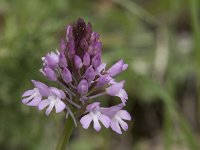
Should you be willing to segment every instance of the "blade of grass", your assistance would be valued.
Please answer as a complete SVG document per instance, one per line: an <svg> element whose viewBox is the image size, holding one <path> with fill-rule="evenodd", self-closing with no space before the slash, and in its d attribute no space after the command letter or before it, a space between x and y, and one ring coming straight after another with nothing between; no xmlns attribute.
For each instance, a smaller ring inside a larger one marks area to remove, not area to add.
<svg viewBox="0 0 200 150"><path fill-rule="evenodd" d="M144 9L138 5L134 2L129 0L110 0L113 2L119 5L127 10L133 14L144 20L148 23L155 26L158 26L162 23L158 20L157 20L154 16Z"/></svg>
<svg viewBox="0 0 200 150"><path fill-rule="evenodd" d="M195 68L197 79L197 88L198 92L197 90L198 96L198 119L197 117L198 124L197 126L199 127L198 131L200 132L200 68L199 70L200 64L200 27L199 16L200 18L199 13L200 9L199 8L199 1L197 0L191 0L189 1L190 6L190 10L191 20L193 32L194 42L195 50L194 57L196 69Z"/></svg>

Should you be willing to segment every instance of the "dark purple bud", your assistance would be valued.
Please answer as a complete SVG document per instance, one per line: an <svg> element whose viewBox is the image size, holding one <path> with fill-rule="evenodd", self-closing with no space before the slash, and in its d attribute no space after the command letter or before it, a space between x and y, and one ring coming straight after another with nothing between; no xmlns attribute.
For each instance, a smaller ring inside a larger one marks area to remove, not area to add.
<svg viewBox="0 0 200 150"><path fill-rule="evenodd" d="M91 34L90 43L94 43L99 41L99 34L95 32L94 32Z"/></svg>
<svg viewBox="0 0 200 150"><path fill-rule="evenodd" d="M82 68L83 63L82 62L81 58L79 56L75 55L74 57L74 61L76 69L78 69Z"/></svg>
<svg viewBox="0 0 200 150"><path fill-rule="evenodd" d="M94 68L97 68L101 63L101 54L99 53L95 55L92 60L92 64Z"/></svg>
<svg viewBox="0 0 200 150"><path fill-rule="evenodd" d="M65 67L67 67L67 61L65 56L64 51L60 51L59 60L59 65L64 68Z"/></svg>
<svg viewBox="0 0 200 150"><path fill-rule="evenodd" d="M86 51L88 48L88 44L85 38L82 38L80 42L80 46L82 49L82 50Z"/></svg>
<svg viewBox="0 0 200 150"><path fill-rule="evenodd" d="M82 39L83 38L84 38L86 31L86 25L83 19L79 18L76 23L76 24L73 25L73 31L75 44L75 48L78 49L80 46L80 42Z"/></svg>
<svg viewBox="0 0 200 150"><path fill-rule="evenodd" d="M101 76L98 80L96 86L99 87L103 86L109 83L112 79L108 74Z"/></svg>
<svg viewBox="0 0 200 150"><path fill-rule="evenodd" d="M63 51L66 49L66 42L62 39L60 43L60 50Z"/></svg>
<svg viewBox="0 0 200 150"><path fill-rule="evenodd" d="M88 39L89 39L91 34L92 34L92 27L91 23L88 23L86 27L86 33L85 38Z"/></svg>
<svg viewBox="0 0 200 150"><path fill-rule="evenodd" d="M65 67L62 71L61 75L63 80L67 83L73 82L72 81L72 76L70 71Z"/></svg>
<svg viewBox="0 0 200 150"><path fill-rule="evenodd" d="M93 68L92 67L88 67L85 73L86 80L87 79L90 81L94 80L95 76L95 72Z"/></svg>
<svg viewBox="0 0 200 150"><path fill-rule="evenodd" d="M83 57L83 65L85 66L89 66L90 64L90 56L86 51Z"/></svg>
<svg viewBox="0 0 200 150"><path fill-rule="evenodd" d="M73 40L71 40L69 41L67 47L68 45L68 54L69 58L72 58L75 54L75 44Z"/></svg>
<svg viewBox="0 0 200 150"><path fill-rule="evenodd" d="M47 66L53 69L54 69L58 66L59 58L59 53L57 52L58 53L51 52L49 53L44 57L42 57L42 60L46 65Z"/></svg>
<svg viewBox="0 0 200 150"><path fill-rule="evenodd" d="M118 74L127 69L128 65L129 64L124 64L123 60L120 60L114 64L110 69L107 70L109 71L107 71L111 77L118 75Z"/></svg>
<svg viewBox="0 0 200 150"><path fill-rule="evenodd" d="M94 55L101 51L102 44L100 43L102 42L98 42L91 44L88 48L88 52L90 55Z"/></svg>
<svg viewBox="0 0 200 150"><path fill-rule="evenodd" d="M78 85L77 89L78 93L81 93L79 94L83 95L87 94L88 90L88 84L87 80L83 79L82 79Z"/></svg>
<svg viewBox="0 0 200 150"><path fill-rule="evenodd" d="M48 67L45 67L42 71L45 76L50 80L52 81L56 81L57 80L57 76L55 72L53 72L55 71Z"/></svg>
<svg viewBox="0 0 200 150"><path fill-rule="evenodd" d="M94 47L93 53L96 54L100 52L102 47L102 46L101 42L97 42Z"/></svg>

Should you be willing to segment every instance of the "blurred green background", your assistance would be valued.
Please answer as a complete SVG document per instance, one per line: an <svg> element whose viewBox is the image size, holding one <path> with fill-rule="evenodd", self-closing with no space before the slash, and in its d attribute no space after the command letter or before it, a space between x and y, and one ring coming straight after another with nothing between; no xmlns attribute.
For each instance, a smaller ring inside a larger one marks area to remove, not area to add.
<svg viewBox="0 0 200 150"><path fill-rule="evenodd" d="M100 33L103 44L103 58L109 65L121 58L129 64L129 68L118 79L126 79L126 89L129 95L129 99L126 108L132 115L133 121L129 123L129 130L122 135L118 135L109 130L103 129L100 133L96 133L93 129L85 130L79 126L74 132L70 141L69 150L173 150L200 150L200 144L200 28L200 0L0 0L0 150L54 150L63 127L64 119L64 114L52 114L47 118L44 113L21 104L21 94L27 89L31 87L30 79L34 79L49 82L37 71L42 67L41 58L47 51L58 49L60 39L65 36L65 26L70 23L81 17L93 24L93 30ZM108 100L108 104L113 104L116 100L106 96L102 99Z"/></svg>

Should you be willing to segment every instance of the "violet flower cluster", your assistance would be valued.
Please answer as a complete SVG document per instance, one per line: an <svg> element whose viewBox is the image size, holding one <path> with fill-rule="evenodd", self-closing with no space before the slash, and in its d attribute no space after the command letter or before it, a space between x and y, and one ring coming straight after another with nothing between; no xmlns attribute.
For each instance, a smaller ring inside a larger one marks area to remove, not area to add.
<svg viewBox="0 0 200 150"><path fill-rule="evenodd" d="M51 52L42 57L43 66L40 70L44 76L45 76L50 80L56 82L62 86L62 90L55 87L51 87L41 82L33 80L32 81L34 87L32 90L28 90L21 96L23 97L22 101L25 105L37 107L40 110L45 109L47 116L55 109L56 113L65 112L67 117L71 116L76 126L79 120L83 128L87 129L93 121L93 126L96 131L100 131L102 125L107 128L111 127L112 130L119 134L122 134L122 129L126 131L128 128L128 124L124 121L130 121L132 116L125 110L122 109L126 104L128 96L125 90L123 89L125 81L116 82L114 78L123 71L127 69L128 65L123 62L121 59L108 69L106 69L106 64L102 62L101 51L102 45L99 39L99 34L92 31L92 25L89 23L86 24L83 19L79 18L75 24L67 26L66 33L66 39L61 41L59 51ZM99 101L93 101L98 97L106 94L119 97L121 101L118 105L106 108L101 106Z"/></svg>

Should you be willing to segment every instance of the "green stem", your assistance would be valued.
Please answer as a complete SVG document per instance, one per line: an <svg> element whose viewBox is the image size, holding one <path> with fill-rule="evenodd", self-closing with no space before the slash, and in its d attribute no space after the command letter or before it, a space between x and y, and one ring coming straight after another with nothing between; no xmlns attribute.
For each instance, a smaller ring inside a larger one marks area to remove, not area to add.
<svg viewBox="0 0 200 150"><path fill-rule="evenodd" d="M65 150L67 145L69 142L70 137L72 133L74 126L74 125L73 121L71 117L67 117L69 118L67 119L65 124L64 131L63 131L61 136L57 145L56 150Z"/></svg>

